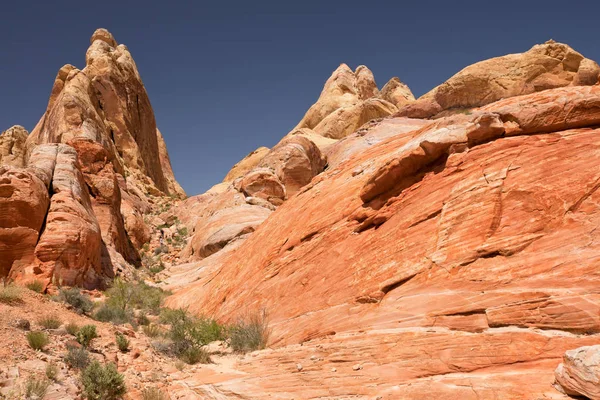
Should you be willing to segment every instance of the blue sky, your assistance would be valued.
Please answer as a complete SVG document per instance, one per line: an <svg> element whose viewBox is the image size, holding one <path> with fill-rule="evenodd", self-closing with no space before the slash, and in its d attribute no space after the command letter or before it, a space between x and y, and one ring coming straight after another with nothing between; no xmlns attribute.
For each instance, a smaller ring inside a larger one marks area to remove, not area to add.
<svg viewBox="0 0 600 400"><path fill-rule="evenodd" d="M501 2L463 1L352 1L169 1L127 1L77 2L60 0L51 2L8 2L2 5L0 80L0 130L19 124L31 130L44 112L56 72L63 64L71 63L83 69L90 36L97 27L104 27L111 31L118 42L128 46L137 64L154 109L158 126L165 137L176 177L189 195L201 193L220 181L234 163L259 146L272 146L298 122L310 105L316 101L324 82L342 61L353 67L364 64L372 70L380 87L391 77L396 76L409 85L417 97L426 92L464 67L480 60L504 54L524 51L551 38L570 45L589 58L600 60L600 36L598 28L600 2L505 1Z"/></svg>

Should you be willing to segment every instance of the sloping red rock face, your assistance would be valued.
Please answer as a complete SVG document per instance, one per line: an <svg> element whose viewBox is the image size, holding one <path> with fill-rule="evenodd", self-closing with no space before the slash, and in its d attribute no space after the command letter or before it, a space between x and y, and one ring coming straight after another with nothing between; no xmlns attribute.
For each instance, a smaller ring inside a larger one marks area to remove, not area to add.
<svg viewBox="0 0 600 400"><path fill-rule="evenodd" d="M177 289L168 304L231 321L243 310L264 308L269 312L272 332L269 344L277 349L246 366L251 376L214 385L220 393L258 394L301 393L301 397L415 398L432 397L449 399L538 398L565 398L552 386L555 368L566 350L600 341L599 252L600 194L600 86L557 88L504 100L463 114L408 126L411 120L388 120L372 124L359 136L379 138L371 147L350 136L336 163L274 211L245 242L216 264L206 264L194 283ZM314 351L319 362L291 377L278 372ZM333 369L353 369L338 380Z"/></svg>

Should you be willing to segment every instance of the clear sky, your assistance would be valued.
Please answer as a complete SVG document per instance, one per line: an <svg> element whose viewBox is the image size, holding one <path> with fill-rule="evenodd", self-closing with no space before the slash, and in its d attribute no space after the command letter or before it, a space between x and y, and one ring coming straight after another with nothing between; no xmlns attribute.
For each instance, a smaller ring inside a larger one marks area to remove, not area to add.
<svg viewBox="0 0 600 400"><path fill-rule="evenodd" d="M325 0L157 1L7 1L2 4L0 79L0 131L18 123L30 131L44 112L57 69L68 62L83 69L90 36L96 28L103 27L112 32L118 42L128 46L137 64L155 112L158 126L165 137L176 177L189 195L201 193L220 181L234 163L259 146L272 146L295 126L308 108L318 98L324 82L340 63L345 62L353 68L363 63L373 71L380 88L395 75L410 86L416 96L423 94L469 64L491 57L524 51L551 38L569 44L587 57L600 61L600 1L425 1L329 1Z"/></svg>

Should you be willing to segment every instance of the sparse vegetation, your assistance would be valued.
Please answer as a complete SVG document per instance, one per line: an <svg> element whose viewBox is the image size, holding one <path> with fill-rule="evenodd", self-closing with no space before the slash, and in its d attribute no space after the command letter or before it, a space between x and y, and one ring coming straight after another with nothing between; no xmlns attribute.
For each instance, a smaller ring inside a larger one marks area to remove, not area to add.
<svg viewBox="0 0 600 400"><path fill-rule="evenodd" d="M188 318L188 313L186 309L179 309L163 308L160 312L159 317L159 321L163 324L174 324L180 322L186 321Z"/></svg>
<svg viewBox="0 0 600 400"><path fill-rule="evenodd" d="M162 261L158 261L158 262L152 264L148 267L148 271L153 275L155 275L161 272L165 269L165 266L163 262Z"/></svg>
<svg viewBox="0 0 600 400"><path fill-rule="evenodd" d="M77 332L76 336L77 342L81 344L85 348L89 347L90 344L93 339L98 337L96 330L96 325L85 325Z"/></svg>
<svg viewBox="0 0 600 400"><path fill-rule="evenodd" d="M44 328L45 329L56 329L60 327L61 325L61 320L55 315L49 315L51 316L44 317L38 320L38 324Z"/></svg>
<svg viewBox="0 0 600 400"><path fill-rule="evenodd" d="M201 347L191 346L182 351L179 355L179 358L186 363L191 365L199 363L206 364L211 363L210 354L206 350Z"/></svg>
<svg viewBox="0 0 600 400"><path fill-rule="evenodd" d="M49 343L49 339L47 334L41 331L32 331L27 334L27 339L29 346L33 349L38 351L42 351Z"/></svg>
<svg viewBox="0 0 600 400"><path fill-rule="evenodd" d="M31 281L25 285L29 290L39 293L43 293L44 289L44 283L38 280L34 280L32 281Z"/></svg>
<svg viewBox="0 0 600 400"><path fill-rule="evenodd" d="M73 322L69 322L65 327L65 329L67 333L73 336L77 336L76 335L79 330L79 326L75 323Z"/></svg>
<svg viewBox="0 0 600 400"><path fill-rule="evenodd" d="M118 325L126 323L131 320L131 315L127 311L117 307L111 306L107 304L104 304L94 313L93 318L99 321L106 322L112 322Z"/></svg>
<svg viewBox="0 0 600 400"><path fill-rule="evenodd" d="M175 368L179 371L183 371L184 370L186 365L183 361L179 360L177 360L174 364Z"/></svg>
<svg viewBox="0 0 600 400"><path fill-rule="evenodd" d="M143 331L148 337L155 338L163 335L164 333L162 329L158 326L153 324L149 324L149 325L143 327Z"/></svg>
<svg viewBox="0 0 600 400"><path fill-rule="evenodd" d="M162 253L168 253L168 248L166 245L162 245L154 249L154 255L156 256Z"/></svg>
<svg viewBox="0 0 600 400"><path fill-rule="evenodd" d="M136 322L134 310L140 310L145 314L147 313L158 314L166 293L162 290L148 285L142 282L126 282L118 277L114 282L112 287L106 292L107 300L94 315L95 319L105 322L112 322L118 324L122 324L128 322L135 326Z"/></svg>
<svg viewBox="0 0 600 400"><path fill-rule="evenodd" d="M118 372L116 366L111 363L104 365L94 360L84 369L81 375L81 382L83 386L83 393L86 399L91 400L114 400L119 398L126 392L126 388L123 375Z"/></svg>
<svg viewBox="0 0 600 400"><path fill-rule="evenodd" d="M150 321L145 312L141 312L137 317L137 321L138 325L146 326L150 324Z"/></svg>
<svg viewBox="0 0 600 400"><path fill-rule="evenodd" d="M80 314L88 314L94 309L94 304L92 300L86 295L81 293L79 289L75 288L69 288L65 289L61 289L57 298L58 300L70 305Z"/></svg>
<svg viewBox="0 0 600 400"><path fill-rule="evenodd" d="M42 400L46 396L50 383L47 379L36 379L32 376L26 381L25 388L25 398L33 400Z"/></svg>
<svg viewBox="0 0 600 400"><path fill-rule="evenodd" d="M23 302L22 297L21 289L13 284L8 284L0 288L0 303L11 305L19 304Z"/></svg>
<svg viewBox="0 0 600 400"><path fill-rule="evenodd" d="M229 327L228 332L229 335L231 348L236 352L244 353L265 348L268 340L269 333L266 315L264 311L259 313L249 314L240 319L236 323Z"/></svg>
<svg viewBox="0 0 600 400"><path fill-rule="evenodd" d="M45 373L47 378L53 381L57 381L58 375L58 366L53 362L48 362L50 363L46 364Z"/></svg>
<svg viewBox="0 0 600 400"><path fill-rule="evenodd" d="M155 346L158 350L172 355L189 364L202 363L210 363L210 354L202 347L215 340L221 340L225 338L225 328L212 319L206 318L196 318L188 314L186 310L162 309L160 316L160 322L172 325L167 335L169 341Z"/></svg>
<svg viewBox="0 0 600 400"><path fill-rule="evenodd" d="M69 347L67 353L64 358L67 365L72 368L77 369L84 369L89 364L90 360L89 354L87 350L83 348Z"/></svg>
<svg viewBox="0 0 600 400"><path fill-rule="evenodd" d="M145 388L142 392L142 399L145 400L168 400L168 397L162 391L157 388Z"/></svg>
<svg viewBox="0 0 600 400"><path fill-rule="evenodd" d="M115 340L118 347L121 352L127 352L129 349L130 342L125 336L120 333L116 333L116 337Z"/></svg>

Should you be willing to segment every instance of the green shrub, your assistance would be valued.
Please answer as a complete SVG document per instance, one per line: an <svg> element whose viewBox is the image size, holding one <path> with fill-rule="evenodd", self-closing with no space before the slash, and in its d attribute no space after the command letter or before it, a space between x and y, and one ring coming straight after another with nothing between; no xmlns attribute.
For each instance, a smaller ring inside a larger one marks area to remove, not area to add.
<svg viewBox="0 0 600 400"><path fill-rule="evenodd" d="M150 321L145 312L143 312L139 314L137 318L137 322L139 325L146 326L150 324Z"/></svg>
<svg viewBox="0 0 600 400"><path fill-rule="evenodd" d="M28 289L38 293L42 293L44 291L45 287L44 283L38 280L33 280L25 285Z"/></svg>
<svg viewBox="0 0 600 400"><path fill-rule="evenodd" d="M38 331L32 331L27 334L27 340L31 348L35 350L43 350L45 346L49 344L49 339L45 332Z"/></svg>
<svg viewBox="0 0 600 400"><path fill-rule="evenodd" d="M71 335L74 336L76 336L78 331L79 331L79 326L75 323L73 322L69 322L65 327L66 332Z"/></svg>
<svg viewBox="0 0 600 400"><path fill-rule="evenodd" d="M179 358L186 363L191 365L199 363L206 364L211 363L210 355L207 351L200 347L191 346L186 349L179 354Z"/></svg>
<svg viewBox="0 0 600 400"><path fill-rule="evenodd" d="M90 360L89 354L87 350L83 348L72 347L68 347L68 351L64 358L67 365L72 368L77 369L84 369L89 364Z"/></svg>
<svg viewBox="0 0 600 400"><path fill-rule="evenodd" d="M176 309L164 308L160 310L159 321L164 324L171 324L171 325L176 323L185 321L189 319L188 311L184 309Z"/></svg>
<svg viewBox="0 0 600 400"><path fill-rule="evenodd" d="M86 295L81 293L79 289L75 288L69 288L67 289L61 289L58 296L58 300L70 305L79 313L83 314L87 314L93 310L94 304L92 300Z"/></svg>
<svg viewBox="0 0 600 400"><path fill-rule="evenodd" d="M98 337L96 330L96 325L85 325L77 332L76 337L77 340L82 346L87 348L93 339Z"/></svg>
<svg viewBox="0 0 600 400"><path fill-rule="evenodd" d="M158 313L166 294L162 289L150 286L142 282L136 283L126 282L117 277L112 286L106 293L107 296L106 305L112 308L116 308L125 311L133 309L139 309L147 311L151 313Z"/></svg>
<svg viewBox="0 0 600 400"><path fill-rule="evenodd" d="M145 388L142 392L142 399L145 400L168 400L168 397L162 391L157 388Z"/></svg>
<svg viewBox="0 0 600 400"><path fill-rule="evenodd" d="M49 315L51 316L44 317L38 320L38 324L44 328L45 329L56 329L60 327L61 325L61 320L55 315Z"/></svg>
<svg viewBox="0 0 600 400"><path fill-rule="evenodd" d="M32 376L26 381L25 388L25 398L33 400L33 399L40 400L46 396L50 383L47 379L36 379Z"/></svg>
<svg viewBox="0 0 600 400"><path fill-rule="evenodd" d="M92 361L83 371L81 375L81 382L83 386L83 395L89 400L112 400L119 399L126 391L123 375L118 372L116 366L111 363L104 366L97 361Z"/></svg>
<svg viewBox="0 0 600 400"><path fill-rule="evenodd" d="M162 245L158 247L154 250L154 255L156 256L162 253L168 253L168 248L166 245Z"/></svg>
<svg viewBox="0 0 600 400"><path fill-rule="evenodd" d="M265 348L268 340L269 333L266 315L263 311L262 313L252 314L248 315L233 325L229 327L228 332L229 335L231 348L236 352L244 353Z"/></svg>
<svg viewBox="0 0 600 400"><path fill-rule="evenodd" d="M174 343L176 348L176 353L178 348L185 349L189 347L200 347L216 340L220 340L224 339L224 328L213 319L203 318L198 319L188 317L184 321L176 322L171 325L170 336Z"/></svg>
<svg viewBox="0 0 600 400"><path fill-rule="evenodd" d="M148 271L153 275L157 274L161 272L165 269L164 263L161 261L157 262L159 263L155 263L149 266Z"/></svg>
<svg viewBox="0 0 600 400"><path fill-rule="evenodd" d="M149 337L154 338L160 336L164 334L164 331L158 326L153 324L149 324L151 325L143 326L143 332Z"/></svg>
<svg viewBox="0 0 600 400"><path fill-rule="evenodd" d="M183 371L184 370L186 365L183 361L179 360L174 363L175 368L179 371Z"/></svg>
<svg viewBox="0 0 600 400"><path fill-rule="evenodd" d="M53 362L49 362L46 366L45 370L46 376L49 379L53 381L57 381L58 373L58 366Z"/></svg>
<svg viewBox="0 0 600 400"><path fill-rule="evenodd" d="M6 286L0 287L0 303L12 305L18 304L23 302L22 298L21 289L13 284L10 284Z"/></svg>
<svg viewBox="0 0 600 400"><path fill-rule="evenodd" d="M126 310L106 304L104 304L94 313L93 318L99 321L106 322L112 322L119 325L129 322L131 319L131 315Z"/></svg>
<svg viewBox="0 0 600 400"><path fill-rule="evenodd" d="M120 333L116 333L116 343L118 347L121 352L126 352L129 350L129 346L130 342L125 336Z"/></svg>

